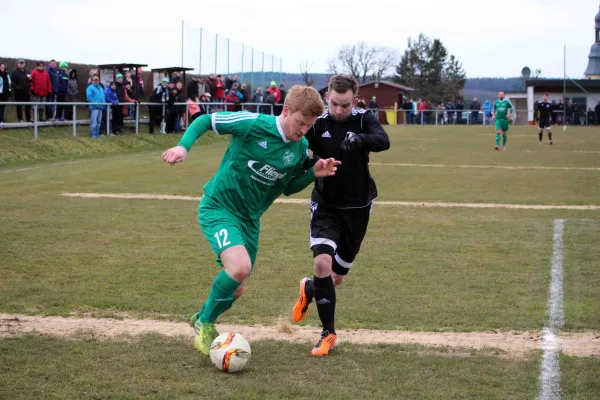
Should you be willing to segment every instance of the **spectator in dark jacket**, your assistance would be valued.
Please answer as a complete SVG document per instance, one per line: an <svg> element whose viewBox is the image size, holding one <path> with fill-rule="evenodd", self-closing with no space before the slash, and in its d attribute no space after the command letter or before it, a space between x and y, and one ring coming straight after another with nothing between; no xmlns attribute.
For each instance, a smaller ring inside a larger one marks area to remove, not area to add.
<svg viewBox="0 0 600 400"><path fill-rule="evenodd" d="M199 97L200 89L199 78L193 76L192 80L189 81L187 85L186 91L188 99L194 100L195 99Z"/></svg>
<svg viewBox="0 0 600 400"><path fill-rule="evenodd" d="M479 119L479 110L481 110L481 104L479 103L477 98L474 98L473 101L470 106L471 112L471 123L474 124L478 124L479 122L478 117Z"/></svg>
<svg viewBox="0 0 600 400"><path fill-rule="evenodd" d="M64 103L66 100L68 92L69 79L68 72L68 65L65 61L59 63L58 78L58 86L56 96L56 101L59 103ZM55 116L58 121L64 121L64 115L65 105L58 105L56 108L56 116Z"/></svg>
<svg viewBox="0 0 600 400"><path fill-rule="evenodd" d="M461 99L457 100L454 109L455 107L456 113L456 123L458 124L462 124L463 122L463 116L464 104L463 106Z"/></svg>
<svg viewBox="0 0 600 400"><path fill-rule="evenodd" d="M14 95L14 100L17 102L31 102L30 93L30 87L31 75L25 71L25 62L23 59L19 59L17 65L17 69L14 70L11 75L11 79L12 91ZM31 105L25 105L25 118L27 122L31 122ZM18 121L23 122L22 106L17 104L16 108Z"/></svg>
<svg viewBox="0 0 600 400"><path fill-rule="evenodd" d="M163 110L164 112L164 107L169 99L170 95L169 91L167 87L169 79L165 77L161 82L154 90L149 100L150 103L159 103L164 105L149 105L148 107L150 116L149 117L149 133L154 135L155 131L155 126L158 122L159 126L162 122L164 117Z"/></svg>
<svg viewBox="0 0 600 400"><path fill-rule="evenodd" d="M79 92L77 78L77 71L74 69L69 72L68 87L66 99L67 102L76 102ZM73 105L67 105L64 111L66 121L67 120L73 120Z"/></svg>
<svg viewBox="0 0 600 400"><path fill-rule="evenodd" d="M0 66L0 102L6 102L10 100L11 88L11 79L6 70L6 65L2 63ZM0 104L0 123L5 123L4 116L5 105Z"/></svg>
<svg viewBox="0 0 600 400"><path fill-rule="evenodd" d="M369 108L372 114L373 114L377 119L378 105L376 101L376 96L373 96L369 104Z"/></svg>
<svg viewBox="0 0 600 400"><path fill-rule="evenodd" d="M595 121L596 125L600 125L600 102L598 102L594 109L595 113Z"/></svg>
<svg viewBox="0 0 600 400"><path fill-rule="evenodd" d="M56 62L53 58L48 65L47 70L50 80L52 89L47 98L46 102L56 102L59 86L59 71L57 68ZM56 105L46 105L46 113L47 119L54 119L56 115Z"/></svg>
<svg viewBox="0 0 600 400"><path fill-rule="evenodd" d="M106 102L111 104L110 109L112 116L112 134L116 135L120 134L120 130L119 121L116 115L122 115L122 111L121 113L120 110L118 95L116 91L116 82L111 82L109 86L105 88L104 93Z"/></svg>
<svg viewBox="0 0 600 400"><path fill-rule="evenodd" d="M42 103L46 102L52 92L51 80L48 72L44 68L44 61L38 61L36 69L33 70L31 74L31 85L32 101L38 103ZM43 111L46 110L46 118L49 118L48 113L50 110L41 106L36 105L35 108L39 109L38 120L44 122Z"/></svg>
<svg viewBox="0 0 600 400"><path fill-rule="evenodd" d="M125 87L123 83L125 77L119 72L116 77L115 89L117 96L119 104L125 104ZM113 120L116 119L116 124L117 130L113 133L120 134L123 126L123 121L124 117L123 112L123 108L118 106L113 115Z"/></svg>

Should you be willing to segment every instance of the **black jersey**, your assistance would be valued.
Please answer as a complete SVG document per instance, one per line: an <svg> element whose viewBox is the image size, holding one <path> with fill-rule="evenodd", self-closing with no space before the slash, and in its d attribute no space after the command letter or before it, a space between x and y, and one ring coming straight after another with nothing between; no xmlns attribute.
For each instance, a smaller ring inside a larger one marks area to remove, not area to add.
<svg viewBox="0 0 600 400"><path fill-rule="evenodd" d="M369 153L387 150L390 146L389 137L371 112L360 109L353 109L350 117L342 122L335 121L327 112L320 117L306 135L310 148L315 156L322 158L334 158L342 162L334 176L316 179L311 201L320 205L338 208L356 208L368 206L377 196L377 191L375 183L369 172ZM340 149L341 142L357 134L362 141L363 145L361 149L355 152L347 152Z"/></svg>
<svg viewBox="0 0 600 400"><path fill-rule="evenodd" d="M543 101L538 104L539 119L550 119L551 117L552 112L553 108L552 104L546 101Z"/></svg>

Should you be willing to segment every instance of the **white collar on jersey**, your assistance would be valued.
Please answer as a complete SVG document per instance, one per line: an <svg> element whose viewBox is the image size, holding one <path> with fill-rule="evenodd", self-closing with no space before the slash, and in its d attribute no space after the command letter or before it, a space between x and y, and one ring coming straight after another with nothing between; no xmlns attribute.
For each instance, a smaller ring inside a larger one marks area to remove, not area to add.
<svg viewBox="0 0 600 400"><path fill-rule="evenodd" d="M279 132L281 136L284 143L288 143L291 141L287 139L283 130L280 123L280 119L281 115L276 117L276 125Z"/></svg>

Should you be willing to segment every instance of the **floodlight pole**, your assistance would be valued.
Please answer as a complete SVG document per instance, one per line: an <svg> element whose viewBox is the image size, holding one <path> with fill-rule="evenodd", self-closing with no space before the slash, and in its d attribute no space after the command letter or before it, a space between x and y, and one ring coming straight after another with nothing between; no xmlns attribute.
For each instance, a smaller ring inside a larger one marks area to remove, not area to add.
<svg viewBox="0 0 600 400"><path fill-rule="evenodd" d="M566 126L566 113L567 109L566 90L566 43L564 46L564 59L563 80L563 126Z"/></svg>
<svg viewBox="0 0 600 400"><path fill-rule="evenodd" d="M182 20L181 27L181 67L183 67L184 63L184 20Z"/></svg>

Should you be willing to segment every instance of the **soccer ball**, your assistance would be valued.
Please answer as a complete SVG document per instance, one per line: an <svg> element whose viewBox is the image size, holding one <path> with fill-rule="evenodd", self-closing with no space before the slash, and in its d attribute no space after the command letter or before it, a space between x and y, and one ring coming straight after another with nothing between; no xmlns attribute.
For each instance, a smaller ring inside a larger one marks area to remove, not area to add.
<svg viewBox="0 0 600 400"><path fill-rule="evenodd" d="M225 372L239 372L244 368L250 359L251 355L251 349L249 344L243 336L237 333L229 332L220 335L212 342L210 352L210 358L213 364L219 369Z"/></svg>

